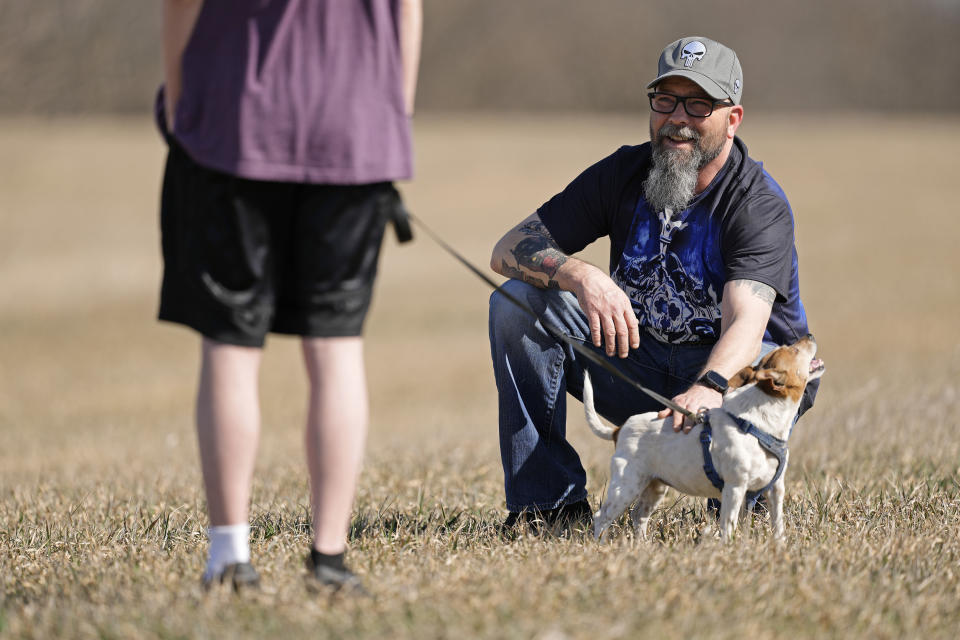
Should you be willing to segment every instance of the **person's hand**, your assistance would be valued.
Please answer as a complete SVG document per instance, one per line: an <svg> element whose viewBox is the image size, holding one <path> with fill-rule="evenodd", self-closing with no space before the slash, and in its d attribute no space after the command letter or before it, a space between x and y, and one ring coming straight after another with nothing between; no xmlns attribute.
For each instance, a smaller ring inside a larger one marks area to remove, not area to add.
<svg viewBox="0 0 960 640"><path fill-rule="evenodd" d="M695 414L703 408L708 409L719 408L722 404L723 395L715 390L699 384L695 384L686 391L672 398L673 402ZM674 420L673 427L674 431L678 432L682 429L684 433L689 433L694 425L693 421L673 409L665 408L658 413L658 418L665 418L672 415Z"/></svg>
<svg viewBox="0 0 960 640"><path fill-rule="evenodd" d="M627 356L630 348L638 348L640 343L639 334L639 323L633 311L629 297L613 281L609 276L596 267L587 263L579 262L576 273L569 274L574 284L569 288L575 295L588 320L592 343L597 347L604 346L607 356L617 355L623 359Z"/></svg>

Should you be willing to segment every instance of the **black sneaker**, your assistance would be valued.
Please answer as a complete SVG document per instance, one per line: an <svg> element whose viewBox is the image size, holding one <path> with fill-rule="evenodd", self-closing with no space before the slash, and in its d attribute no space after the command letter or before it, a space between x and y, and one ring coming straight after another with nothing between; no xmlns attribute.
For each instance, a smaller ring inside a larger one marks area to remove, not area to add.
<svg viewBox="0 0 960 640"><path fill-rule="evenodd" d="M532 532L538 533L544 528L567 530L574 528L585 528L591 526L593 513L587 500L581 500L573 503L562 505L558 508L545 510L536 509L526 510L519 512L509 512L501 527L501 531L505 533L513 532L521 523L525 523Z"/></svg>
<svg viewBox="0 0 960 640"><path fill-rule="evenodd" d="M258 589L260 585L260 578L257 572L250 562L242 562L240 563L233 563L225 566L222 572L218 575L204 578L203 583L204 589L208 591L218 585L230 585L234 592L238 592L249 589Z"/></svg>
<svg viewBox="0 0 960 640"><path fill-rule="evenodd" d="M333 564L322 564L315 561L314 552L306 556L305 562L308 572L307 583L309 588L316 590L329 590L347 595L362 596L370 595L364 588L359 578L341 562Z"/></svg>

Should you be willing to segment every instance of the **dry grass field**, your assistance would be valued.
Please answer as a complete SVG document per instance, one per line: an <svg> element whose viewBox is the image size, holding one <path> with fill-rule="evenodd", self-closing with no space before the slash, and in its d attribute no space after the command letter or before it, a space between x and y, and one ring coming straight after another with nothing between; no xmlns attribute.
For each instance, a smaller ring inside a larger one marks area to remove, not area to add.
<svg viewBox="0 0 960 640"><path fill-rule="evenodd" d="M271 338L261 378L264 429L253 499L252 553L266 588L243 599L200 591L206 523L191 416L199 341L186 330L153 320L160 269L156 208L164 149L147 120L0 120L0 637L197 638L259 637L540 638L955 638L960 630L960 273L960 214L955 200L959 118L857 116L748 118L741 132L751 150L783 185L798 216L803 298L828 369L817 406L799 424L791 443L785 544L773 546L764 521L728 547L702 535L703 504L671 493L652 521L652 541L640 542L622 528L602 547L586 536L501 539L494 528L504 515L494 392L486 334L487 288L420 234L415 244L400 246L389 236L367 334L373 422L350 541L350 557L375 597L371 600L318 599L304 591L301 561L308 542L306 474L300 446L305 384L295 340ZM646 140L646 117L458 115L425 115L416 122L418 180L402 187L410 208L481 266L498 236L568 182L578 171L623 143ZM590 434L574 401L568 429L588 468L592 504L603 499L610 447ZM603 265L605 247L593 247L591 258Z"/></svg>

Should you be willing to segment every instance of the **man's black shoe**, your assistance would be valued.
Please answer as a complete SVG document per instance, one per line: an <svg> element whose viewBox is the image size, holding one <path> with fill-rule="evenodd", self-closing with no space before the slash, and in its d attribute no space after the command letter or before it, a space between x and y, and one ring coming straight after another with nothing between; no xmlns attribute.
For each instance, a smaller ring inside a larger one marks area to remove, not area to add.
<svg viewBox="0 0 960 640"><path fill-rule="evenodd" d="M203 583L204 589L209 590L218 585L230 585L235 592L239 592L247 589L258 589L260 585L260 578L254 567L248 562L227 564L219 575L204 578Z"/></svg>
<svg viewBox="0 0 960 640"><path fill-rule="evenodd" d="M531 531L537 533L543 528L564 530L579 527L589 527L592 521L592 510L587 500L581 500L574 503L562 505L558 508L544 510L536 509L526 510L519 512L509 512L501 528L501 532L508 533L516 529L521 523L525 523Z"/></svg>
<svg viewBox="0 0 960 640"><path fill-rule="evenodd" d="M358 596L368 596L369 594L364 588L359 578L343 564L343 553L335 556L326 556L312 549L310 554L306 558L306 567L308 571L308 588L319 590L327 589L337 593Z"/></svg>

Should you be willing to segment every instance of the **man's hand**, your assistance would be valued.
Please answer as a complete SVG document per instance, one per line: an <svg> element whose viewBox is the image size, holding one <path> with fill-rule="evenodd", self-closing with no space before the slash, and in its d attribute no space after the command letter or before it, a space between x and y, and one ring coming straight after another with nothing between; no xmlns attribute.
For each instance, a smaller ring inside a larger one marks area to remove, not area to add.
<svg viewBox="0 0 960 640"><path fill-rule="evenodd" d="M695 384L685 392L671 399L677 404L695 414L702 408L710 409L721 407L723 398L722 394L715 390L699 384ZM672 415L674 420L673 429L677 433L682 429L684 433L689 433L694 425L693 421L682 414L668 408L658 412L658 418L665 418Z"/></svg>
<svg viewBox="0 0 960 640"><path fill-rule="evenodd" d="M630 348L638 349L640 342L638 321L633 311L629 297L613 281L609 276L598 268L582 261L570 261L557 274L562 287L568 282L588 320L592 343L597 347L605 346L605 353L611 357L615 354L622 358L627 357Z"/></svg>

